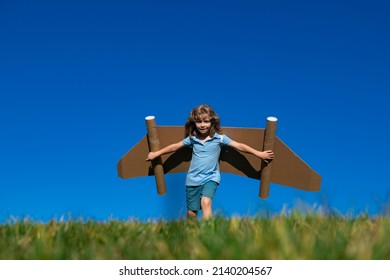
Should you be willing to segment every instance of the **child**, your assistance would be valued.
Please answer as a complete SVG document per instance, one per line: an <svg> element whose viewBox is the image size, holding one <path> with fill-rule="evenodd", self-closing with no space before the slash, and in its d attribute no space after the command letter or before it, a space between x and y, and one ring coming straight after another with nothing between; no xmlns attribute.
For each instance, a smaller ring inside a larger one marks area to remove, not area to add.
<svg viewBox="0 0 390 280"><path fill-rule="evenodd" d="M220 119L213 109L207 105L201 105L193 108L185 125L185 132L186 138L180 142L169 145L157 151L149 153L146 160L150 161L164 154L176 151L185 146L192 148L192 158L186 180L187 217L196 217L200 209L202 209L202 219L208 219L212 217L212 200L220 180L219 155L220 157L221 146L227 145L240 151L252 154L264 160L272 160L275 154L271 151L258 151L245 144L234 141L227 136L221 134Z"/></svg>

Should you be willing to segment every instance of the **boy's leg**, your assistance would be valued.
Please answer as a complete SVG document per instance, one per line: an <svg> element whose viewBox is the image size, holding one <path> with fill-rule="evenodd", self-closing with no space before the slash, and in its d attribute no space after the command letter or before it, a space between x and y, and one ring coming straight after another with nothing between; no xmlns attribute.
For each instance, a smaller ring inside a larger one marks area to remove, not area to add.
<svg viewBox="0 0 390 280"><path fill-rule="evenodd" d="M201 201L202 213L202 219L204 219L206 220L211 218L212 216L212 200L210 198L206 197L202 197Z"/></svg>
<svg viewBox="0 0 390 280"><path fill-rule="evenodd" d="M187 212L187 218L195 218L197 215L200 208L201 191L201 187L195 186L186 186L186 192Z"/></svg>
<svg viewBox="0 0 390 280"><path fill-rule="evenodd" d="M196 218L198 213L198 211L192 210L187 210L187 218Z"/></svg>
<svg viewBox="0 0 390 280"><path fill-rule="evenodd" d="M202 186L201 200L202 218L205 219L210 219L212 216L212 200L216 191L218 185L215 181L210 181L208 182Z"/></svg>

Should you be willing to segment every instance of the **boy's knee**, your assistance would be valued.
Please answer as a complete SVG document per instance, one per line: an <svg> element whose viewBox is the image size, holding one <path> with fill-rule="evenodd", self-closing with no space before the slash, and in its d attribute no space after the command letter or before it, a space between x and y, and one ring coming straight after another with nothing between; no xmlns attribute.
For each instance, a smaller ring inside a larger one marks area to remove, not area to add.
<svg viewBox="0 0 390 280"><path fill-rule="evenodd" d="M209 208L211 207L212 201L210 198L206 197L202 197L201 201L202 209Z"/></svg>
<svg viewBox="0 0 390 280"><path fill-rule="evenodd" d="M198 212L198 211L191 210L187 210L187 217L190 218L195 218L197 216Z"/></svg>

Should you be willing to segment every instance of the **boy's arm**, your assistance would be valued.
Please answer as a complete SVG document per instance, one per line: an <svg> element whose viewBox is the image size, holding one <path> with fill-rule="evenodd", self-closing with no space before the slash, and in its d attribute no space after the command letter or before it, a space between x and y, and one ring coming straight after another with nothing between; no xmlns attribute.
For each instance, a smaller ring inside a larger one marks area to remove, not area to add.
<svg viewBox="0 0 390 280"><path fill-rule="evenodd" d="M164 154L174 152L183 147L184 145L182 141L172 144L169 145L159 150L154 152L150 152L147 157L146 161L150 161Z"/></svg>
<svg viewBox="0 0 390 280"><path fill-rule="evenodd" d="M254 155L264 160L269 160L273 159L274 155L273 151L269 150L265 151L260 151L253 148L243 143L242 143L232 140L228 145L242 152L249 153Z"/></svg>

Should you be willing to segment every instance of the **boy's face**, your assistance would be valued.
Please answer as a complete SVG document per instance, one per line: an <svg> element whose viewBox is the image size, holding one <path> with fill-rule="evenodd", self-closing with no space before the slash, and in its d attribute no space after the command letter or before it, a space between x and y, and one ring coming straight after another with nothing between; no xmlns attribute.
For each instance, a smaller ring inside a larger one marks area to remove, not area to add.
<svg viewBox="0 0 390 280"><path fill-rule="evenodd" d="M201 114L197 119L195 122L196 128L199 133L203 136L207 136L208 135L211 128L211 120L208 114Z"/></svg>

